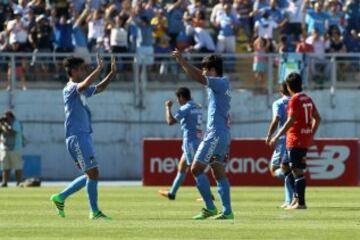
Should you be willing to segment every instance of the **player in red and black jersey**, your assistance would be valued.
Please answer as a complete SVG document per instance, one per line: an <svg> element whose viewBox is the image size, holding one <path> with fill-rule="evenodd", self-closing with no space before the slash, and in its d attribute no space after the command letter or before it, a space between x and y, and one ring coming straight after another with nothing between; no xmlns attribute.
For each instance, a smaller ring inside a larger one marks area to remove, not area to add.
<svg viewBox="0 0 360 240"><path fill-rule="evenodd" d="M291 98L288 104L288 116L287 121L279 131L276 136L272 138L270 144L274 145L282 135L286 133L286 139L287 159L292 173L287 173L286 180L293 183L295 195L291 204L287 209L306 209L305 198L305 194L306 180L303 172L306 167L306 153L313 141L314 136L319 126L321 119L316 107L312 99L304 93L302 91L302 80L300 75L296 73L290 73L286 79L286 84L290 94Z"/></svg>

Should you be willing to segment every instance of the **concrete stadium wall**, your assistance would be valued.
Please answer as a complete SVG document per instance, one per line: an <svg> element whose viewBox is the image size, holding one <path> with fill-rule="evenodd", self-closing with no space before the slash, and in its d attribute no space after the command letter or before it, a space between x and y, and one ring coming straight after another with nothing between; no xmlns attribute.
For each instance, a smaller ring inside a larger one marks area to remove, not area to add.
<svg viewBox="0 0 360 240"><path fill-rule="evenodd" d="M164 101L174 96L173 91L161 90L149 90L145 96L145 109L139 109L134 107L134 97L131 91L108 91L89 100L89 104L93 114L93 124L96 155L99 162L102 179L133 180L141 180L142 172L142 138L147 137L174 138L182 136L178 126L172 127L166 125L164 121ZM52 180L68 180L79 174L66 150L64 142L64 129L63 125L64 113L61 90L29 90L22 92L16 92L15 99L15 111L19 119L23 121L25 135L30 141L23 154L40 155L42 160L42 175L44 179ZM329 91L322 90L309 93L315 100L324 121L319 130L318 137L360 137L360 98L357 90L337 91L334 101L336 108L331 108ZM246 137L261 138L265 136L271 115L271 110L268 106L266 96L256 96L247 91L233 90L232 95L232 135L237 138ZM206 104L206 94L203 89L193 90L193 98L202 104ZM1 110L6 110L8 105L8 93L3 91L0 95Z"/></svg>

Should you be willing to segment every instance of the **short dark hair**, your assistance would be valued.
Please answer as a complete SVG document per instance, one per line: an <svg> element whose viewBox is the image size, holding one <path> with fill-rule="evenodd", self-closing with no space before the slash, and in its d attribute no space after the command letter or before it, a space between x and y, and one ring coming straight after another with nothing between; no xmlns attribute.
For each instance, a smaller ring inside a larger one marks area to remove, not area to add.
<svg viewBox="0 0 360 240"><path fill-rule="evenodd" d="M176 96L179 98L181 97L185 100L190 100L191 98L191 93L189 88L183 87L179 87L181 88L178 88L176 92Z"/></svg>
<svg viewBox="0 0 360 240"><path fill-rule="evenodd" d="M212 54L212 55L204 57L202 61L202 67L207 69L209 70L213 68L217 74L218 76L222 77L223 75L223 61L222 57L218 55Z"/></svg>
<svg viewBox="0 0 360 240"><path fill-rule="evenodd" d="M285 80L280 86L279 88L281 93L287 96L290 96L290 94L287 87Z"/></svg>
<svg viewBox="0 0 360 240"><path fill-rule="evenodd" d="M69 77L71 77L71 70L76 68L80 66L85 62L84 59L77 57L70 57L65 59L63 64L64 64L65 69Z"/></svg>
<svg viewBox="0 0 360 240"><path fill-rule="evenodd" d="M302 80L301 75L295 72L291 73L287 76L286 81L285 81L288 88L288 90L290 90L296 93L301 92L302 90Z"/></svg>

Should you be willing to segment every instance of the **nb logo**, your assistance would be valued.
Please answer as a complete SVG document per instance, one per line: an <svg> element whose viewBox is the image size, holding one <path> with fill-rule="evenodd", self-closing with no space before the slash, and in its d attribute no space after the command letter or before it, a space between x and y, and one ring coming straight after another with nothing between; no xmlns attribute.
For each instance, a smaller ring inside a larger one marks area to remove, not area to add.
<svg viewBox="0 0 360 240"><path fill-rule="evenodd" d="M311 147L307 155L307 164L311 179L324 180L335 179L341 176L345 171L345 162L348 158L350 154L350 150L347 146L331 145L327 145L320 153L316 146Z"/></svg>

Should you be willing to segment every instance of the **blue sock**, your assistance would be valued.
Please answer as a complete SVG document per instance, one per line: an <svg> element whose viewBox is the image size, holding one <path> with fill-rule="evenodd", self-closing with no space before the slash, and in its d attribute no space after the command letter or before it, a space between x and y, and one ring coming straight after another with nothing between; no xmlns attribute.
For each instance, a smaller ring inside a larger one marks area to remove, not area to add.
<svg viewBox="0 0 360 240"><path fill-rule="evenodd" d="M217 185L218 191L221 201L223 208L222 212L227 215L231 213L232 213L231 205L230 200L230 185L228 180L226 177L222 179L217 181Z"/></svg>
<svg viewBox="0 0 360 240"><path fill-rule="evenodd" d="M196 183L197 183L197 187L202 197L205 202L206 206L206 208L211 210L215 209L215 206L213 202L210 187L210 183L207 176L203 173L195 177Z"/></svg>
<svg viewBox="0 0 360 240"><path fill-rule="evenodd" d="M291 203L293 198L294 192L294 178L291 172L287 172L289 173L286 173L284 184L285 192L285 202L289 204Z"/></svg>
<svg viewBox="0 0 360 240"><path fill-rule="evenodd" d="M187 172L178 172L175 179L174 180L171 188L169 192L170 194L175 196L179 188L185 179L187 174L185 173Z"/></svg>
<svg viewBox="0 0 360 240"><path fill-rule="evenodd" d="M75 179L60 193L60 197L64 200L68 197L74 193L78 191L84 187L86 183L86 179L87 179L85 175L82 175Z"/></svg>
<svg viewBox="0 0 360 240"><path fill-rule="evenodd" d="M94 213L98 211L97 200L98 193L97 190L98 181L97 180L93 180L88 178L86 183L88 196L89 200L90 207L92 212L94 212Z"/></svg>
<svg viewBox="0 0 360 240"><path fill-rule="evenodd" d="M280 168L279 168L275 170L275 177L277 178L281 178L281 179L285 177L285 175L282 169Z"/></svg>
<svg viewBox="0 0 360 240"><path fill-rule="evenodd" d="M295 178L295 190L298 196L299 200L299 205L305 205L305 195L306 181L304 175L300 175Z"/></svg>

